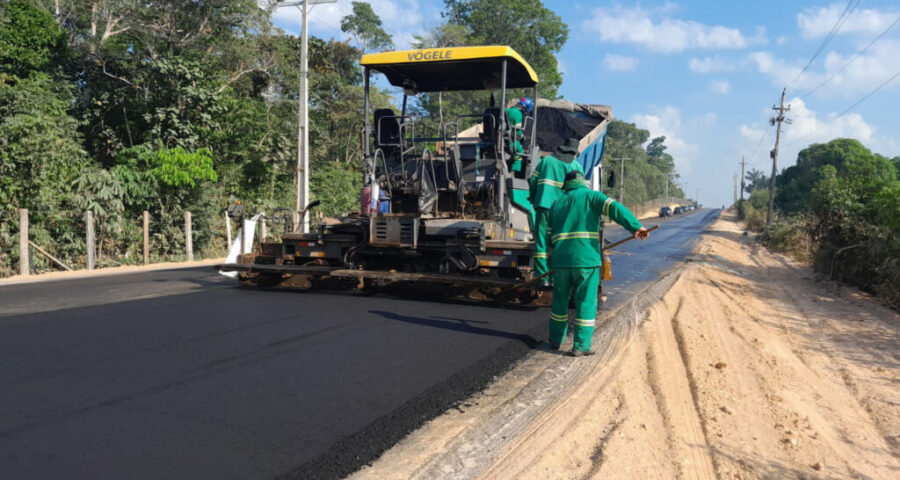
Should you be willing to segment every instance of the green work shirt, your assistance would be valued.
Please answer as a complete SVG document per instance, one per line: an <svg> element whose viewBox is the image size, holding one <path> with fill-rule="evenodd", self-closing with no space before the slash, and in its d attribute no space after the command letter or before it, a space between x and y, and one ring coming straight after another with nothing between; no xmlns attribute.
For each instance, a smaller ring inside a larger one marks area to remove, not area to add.
<svg viewBox="0 0 900 480"><path fill-rule="evenodd" d="M554 204L550 211L550 240L552 247L551 268L574 268L597 267L602 265L601 248L599 240L599 232L601 215L606 216L633 233L643 227L628 209L603 193L580 186L566 191L563 197Z"/></svg>
<svg viewBox="0 0 900 480"><path fill-rule="evenodd" d="M507 121L510 127L515 127L522 128L524 118L523 113L518 107L512 107L505 110Z"/></svg>
<svg viewBox="0 0 900 480"><path fill-rule="evenodd" d="M549 154L540 161L529 180L529 200L535 208L544 208L549 209L557 200L563 196L563 187L566 175L571 171L576 170L583 173L581 165L577 161L565 162Z"/></svg>

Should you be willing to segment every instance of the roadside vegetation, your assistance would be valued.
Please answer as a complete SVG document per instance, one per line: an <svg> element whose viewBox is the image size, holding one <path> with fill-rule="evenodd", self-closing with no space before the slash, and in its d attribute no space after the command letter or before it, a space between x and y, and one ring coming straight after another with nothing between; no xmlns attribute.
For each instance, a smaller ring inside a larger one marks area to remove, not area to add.
<svg viewBox="0 0 900 480"><path fill-rule="evenodd" d="M223 210L227 204L240 200L251 212L294 207L300 39L272 26L273 1L258 4L255 0L218 0L200 3L183 0L165 0L152 4L90 0L0 0L0 276L12 275L18 262L18 208L29 209L31 240L65 262L81 264L85 255L84 212L91 209L97 225L96 244L100 266L139 263L142 255L141 215L150 212L152 260L181 260L184 241L183 212L192 211L194 248L200 257L222 254L225 248ZM368 2L354 2L352 11L339 24L349 41L310 37L310 152L312 197L321 201L320 214L333 215L359 207L363 82L360 55L394 47L393 40ZM569 27L539 0L446 0L441 23L414 43L418 48L508 43L537 70L543 96L555 98L562 81L556 58L568 38ZM634 204L663 195L665 175L675 171L661 138L650 140L648 131L615 121L610 128L608 155L638 158L626 164L626 203ZM450 92L442 95L420 94L409 103L413 113L424 116L426 130L474 108L483 109L489 100ZM399 110L397 92L376 90L372 107ZM34 255L33 265L41 271L52 267L44 258ZM674 187L671 196L682 196Z"/></svg>
<svg viewBox="0 0 900 480"><path fill-rule="evenodd" d="M799 153L796 165L789 167L776 177L777 194L775 201L777 221L767 229L765 225L768 191L760 188L764 182L750 182L750 197L737 205L738 214L746 223L748 229L762 233L761 240L770 249L787 253L814 266L815 270L832 278L850 283L882 297L895 308L900 308L900 156L891 159L872 152L855 139L836 139L824 144L813 144Z"/></svg>

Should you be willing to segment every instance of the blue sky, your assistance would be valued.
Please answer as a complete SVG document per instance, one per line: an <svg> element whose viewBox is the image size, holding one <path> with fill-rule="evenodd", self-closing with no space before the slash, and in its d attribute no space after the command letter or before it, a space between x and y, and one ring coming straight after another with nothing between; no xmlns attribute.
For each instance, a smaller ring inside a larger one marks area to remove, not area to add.
<svg viewBox="0 0 900 480"><path fill-rule="evenodd" d="M570 27L569 40L558 57L564 76L561 94L571 101L612 105L614 116L650 130L652 136L665 135L687 191L691 196L698 190L702 203L715 205L732 202L732 175L740 170L740 155L746 155L748 167L770 171L769 150L774 146L775 130L767 121L784 85L792 84L786 97L793 110L787 114L794 124L785 126L778 168L795 164L797 153L808 144L838 137L856 138L874 151L892 157L900 154L900 76L858 106L839 118L833 118L900 71L900 22L842 72L838 72L856 52L864 48L900 16L900 3L892 0L862 0L804 74L794 80L826 38L848 1L777 1L588 2L545 0L545 6L559 14ZM375 0L370 2L399 48L407 48L412 36L440 23L441 0ZM316 5L311 12L310 34L326 38L344 38L339 28L340 18L351 10L350 0L340 0L334 5ZM275 24L294 34L299 30L299 16L295 7L276 10ZM834 77L813 93L808 92L835 73Z"/></svg>

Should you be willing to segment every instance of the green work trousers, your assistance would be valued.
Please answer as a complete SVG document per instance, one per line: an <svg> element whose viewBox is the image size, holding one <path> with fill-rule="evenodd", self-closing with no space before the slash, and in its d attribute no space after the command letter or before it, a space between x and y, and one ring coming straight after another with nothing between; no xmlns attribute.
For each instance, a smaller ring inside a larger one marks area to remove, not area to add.
<svg viewBox="0 0 900 480"><path fill-rule="evenodd" d="M549 340L551 344L560 345L565 340L568 323L568 309L569 299L574 295L575 312L574 333L574 350L585 351L590 350L595 323L598 297L598 288L600 276L600 267L588 268L556 268L553 275L554 280L553 297L550 313L549 324Z"/></svg>
<svg viewBox="0 0 900 480"><path fill-rule="evenodd" d="M548 262L550 256L549 249L549 237L546 232L550 227L550 222L549 209L539 207L535 207L535 218L532 232L534 240L535 251L534 262L534 276L541 275L549 271Z"/></svg>

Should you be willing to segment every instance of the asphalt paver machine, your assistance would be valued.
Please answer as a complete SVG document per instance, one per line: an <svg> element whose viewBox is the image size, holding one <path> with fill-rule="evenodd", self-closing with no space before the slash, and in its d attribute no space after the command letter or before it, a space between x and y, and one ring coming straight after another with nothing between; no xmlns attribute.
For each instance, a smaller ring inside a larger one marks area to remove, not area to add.
<svg viewBox="0 0 900 480"><path fill-rule="evenodd" d="M257 252L240 256L237 262L222 266L223 270L238 271L242 284L299 288L373 288L402 285L436 289L453 296L479 300L490 299L502 291L505 298L522 303L535 302L539 295L533 287L508 295L509 288L531 279L534 249L529 225L533 211L528 199L528 179L543 153L551 151L563 134L582 138L586 152L605 130L610 110L581 111L568 105L549 117L551 130L574 128L571 132L538 132L542 106L551 107L553 102L541 101L518 127L509 125L503 106L514 105L511 90L524 91L533 98L538 98L538 76L523 58L508 46L477 46L376 53L363 56L365 103L363 182L360 210L320 222L315 233L284 233L279 243L261 243ZM412 95L447 91L490 92L491 101L478 110L432 126L407 112L407 100ZM370 108L369 91L373 74L383 74L392 86L404 88L401 112ZM592 154L598 162L603 149Z"/></svg>

